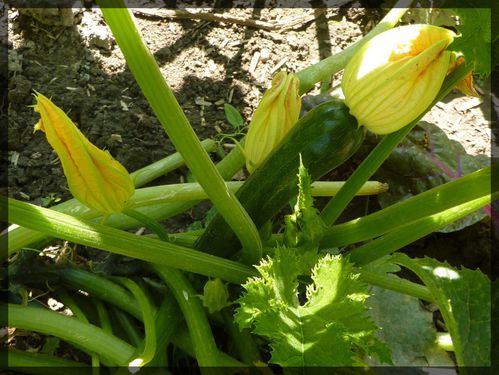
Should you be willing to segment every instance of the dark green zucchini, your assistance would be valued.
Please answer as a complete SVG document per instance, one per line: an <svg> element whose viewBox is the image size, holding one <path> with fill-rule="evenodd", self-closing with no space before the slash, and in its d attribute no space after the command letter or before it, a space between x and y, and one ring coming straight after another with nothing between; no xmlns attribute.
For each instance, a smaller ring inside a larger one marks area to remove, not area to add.
<svg viewBox="0 0 499 375"><path fill-rule="evenodd" d="M289 132L280 144L254 172L246 181L236 194L242 205L259 228L270 219L297 194L299 155L302 155L303 164L307 169L313 181L318 179L350 158L355 152L363 141L365 134L365 127L359 127L356 118L349 114L349 110L343 102L338 100L333 100L321 104L306 113ZM209 224L204 233L195 244L196 249L220 256L228 257L234 254L241 246L239 241L221 215L217 213Z"/></svg>

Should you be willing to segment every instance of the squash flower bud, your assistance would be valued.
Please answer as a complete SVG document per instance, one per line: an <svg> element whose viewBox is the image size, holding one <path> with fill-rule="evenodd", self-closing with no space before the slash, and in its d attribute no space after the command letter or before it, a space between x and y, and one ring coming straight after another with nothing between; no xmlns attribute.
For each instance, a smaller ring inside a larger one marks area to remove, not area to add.
<svg viewBox="0 0 499 375"><path fill-rule="evenodd" d="M295 74L282 71L273 77L271 88L266 91L256 109L251 120L246 138L245 145L246 167L250 173L261 164L268 155L280 142L298 120L301 107L301 102L299 94L299 79Z"/></svg>
<svg viewBox="0 0 499 375"><path fill-rule="evenodd" d="M479 95L475 89L473 83L473 77L472 72L469 72L462 80L457 83L456 87L459 91L465 95L479 97ZM466 61L463 56L459 56L457 53L453 52L450 62L449 68L447 74L449 74Z"/></svg>
<svg viewBox="0 0 499 375"><path fill-rule="evenodd" d="M407 125L424 112L437 95L446 76L451 60L452 52L446 50L456 36L454 32L440 27L429 25L408 25L391 29L378 35L366 43L354 56L346 66L342 80L342 88L345 98L345 103L350 109L350 113L357 118L359 125L363 125L376 134L385 134L393 132Z"/></svg>
<svg viewBox="0 0 499 375"><path fill-rule="evenodd" d="M45 133L48 141L59 157L72 195L83 204L105 215L122 212L129 198L134 192L134 185L125 167L113 158L109 153L98 148L87 139L63 111L42 94L36 92L35 96L37 103L33 106L35 111L40 113L41 118L35 126L34 131L40 130Z"/></svg>

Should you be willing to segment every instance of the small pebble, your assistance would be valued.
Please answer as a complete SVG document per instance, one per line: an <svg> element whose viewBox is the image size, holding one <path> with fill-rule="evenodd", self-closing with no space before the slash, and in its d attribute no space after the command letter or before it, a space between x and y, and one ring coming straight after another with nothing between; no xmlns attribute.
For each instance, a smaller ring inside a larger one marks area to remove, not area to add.
<svg viewBox="0 0 499 375"><path fill-rule="evenodd" d="M260 60L263 62L267 62L270 57L270 50L267 48L262 48L260 52Z"/></svg>

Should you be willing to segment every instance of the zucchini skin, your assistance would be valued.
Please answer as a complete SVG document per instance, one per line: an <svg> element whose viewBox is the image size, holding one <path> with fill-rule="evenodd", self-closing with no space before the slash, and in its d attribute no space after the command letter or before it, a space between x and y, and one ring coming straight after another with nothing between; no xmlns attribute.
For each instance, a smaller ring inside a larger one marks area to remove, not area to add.
<svg viewBox="0 0 499 375"><path fill-rule="evenodd" d="M300 155L313 181L318 179L350 158L356 151L364 140L365 134L365 128L359 126L356 118L350 115L348 107L341 101L335 99L319 105L305 114L289 132L279 145L253 173L235 194L256 225L258 229L275 215L298 193L298 171ZM239 240L218 212L207 227L204 233L193 246L198 250L219 256L228 257L232 255L241 248Z"/></svg>

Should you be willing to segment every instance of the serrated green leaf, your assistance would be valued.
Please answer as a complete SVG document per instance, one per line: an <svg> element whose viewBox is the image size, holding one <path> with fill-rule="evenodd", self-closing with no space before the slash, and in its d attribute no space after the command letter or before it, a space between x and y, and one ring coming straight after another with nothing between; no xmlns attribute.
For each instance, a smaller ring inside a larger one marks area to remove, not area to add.
<svg viewBox="0 0 499 375"><path fill-rule="evenodd" d="M436 331L433 321L432 313L423 309L420 302L417 298L385 289L373 287L373 295L367 300L367 304L370 308L369 313L373 320L381 329L377 332L377 336L390 348L394 366L448 366L453 367L454 363L444 350L440 349L436 343ZM380 365L376 361L373 365Z"/></svg>
<svg viewBox="0 0 499 375"><path fill-rule="evenodd" d="M253 278L244 285L245 293L238 301L240 305L236 312L235 318L241 327L253 327L253 333L266 337L270 342L272 353L271 362L285 367L328 366L350 366L363 364L363 354L374 355L383 361L390 362L389 350L374 336L377 326L366 315L365 299L369 296L366 285L360 281L352 265L344 257L327 255L320 259L312 271L311 282L306 288L306 303L300 304L298 283L297 279L300 274L300 260L296 249L277 249L274 258L268 258L257 267L261 277Z"/></svg>
<svg viewBox="0 0 499 375"><path fill-rule="evenodd" d="M317 251L318 245L322 237L326 227L320 216L318 210L313 205L313 200L311 190L311 179L306 169L303 165L300 156L300 163L298 175L298 195L293 214L285 216L285 223L286 227L285 234L285 243L287 247L300 248L304 250L312 250Z"/></svg>
<svg viewBox="0 0 499 375"><path fill-rule="evenodd" d="M233 128L238 129L244 124L244 120L240 113L239 112L235 107L228 103L224 103L224 109L225 115L228 121L232 126Z"/></svg>
<svg viewBox="0 0 499 375"><path fill-rule="evenodd" d="M449 47L450 50L461 51L463 54L467 63L471 63L474 68L474 72L481 75L489 75L491 71L491 8L478 8L474 6L467 7L467 1L463 1L462 8L454 8L450 9L459 17L459 23L456 27L460 35Z"/></svg>
<svg viewBox="0 0 499 375"><path fill-rule="evenodd" d="M392 261L413 271L423 282L434 296L436 300L452 339L458 366L490 366L491 314L490 281L487 276L478 270L470 270L463 267L459 270L452 267L447 263L442 263L430 258L412 259L400 252L392 256Z"/></svg>

